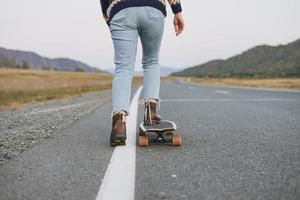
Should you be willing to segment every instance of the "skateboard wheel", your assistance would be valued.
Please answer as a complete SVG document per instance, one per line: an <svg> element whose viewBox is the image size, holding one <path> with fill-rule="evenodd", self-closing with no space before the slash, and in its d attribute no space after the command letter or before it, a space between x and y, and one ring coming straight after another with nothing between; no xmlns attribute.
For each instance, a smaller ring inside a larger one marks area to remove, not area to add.
<svg viewBox="0 0 300 200"><path fill-rule="evenodd" d="M139 129L139 135L145 135L145 132L141 129Z"/></svg>
<svg viewBox="0 0 300 200"><path fill-rule="evenodd" d="M139 139L138 143L139 141L139 146L144 147L149 145L149 143L148 136L146 135L141 135L140 134Z"/></svg>
<svg viewBox="0 0 300 200"><path fill-rule="evenodd" d="M181 136L179 135L173 135L172 140L172 145L175 146L181 146L182 142L181 140Z"/></svg>

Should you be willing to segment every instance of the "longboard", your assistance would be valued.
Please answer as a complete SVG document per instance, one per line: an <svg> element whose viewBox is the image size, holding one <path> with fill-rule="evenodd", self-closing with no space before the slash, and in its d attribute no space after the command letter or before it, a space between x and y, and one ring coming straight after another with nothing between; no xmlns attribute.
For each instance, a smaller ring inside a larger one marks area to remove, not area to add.
<svg viewBox="0 0 300 200"><path fill-rule="evenodd" d="M138 145L144 147L149 145L149 143L169 143L173 145L174 146L181 146L181 136L177 134L174 134L177 128L175 123L171 121L167 120L162 120L160 123L151 125L146 125L142 122L139 127L139 134ZM152 133L156 134L156 138L149 137L150 133Z"/></svg>

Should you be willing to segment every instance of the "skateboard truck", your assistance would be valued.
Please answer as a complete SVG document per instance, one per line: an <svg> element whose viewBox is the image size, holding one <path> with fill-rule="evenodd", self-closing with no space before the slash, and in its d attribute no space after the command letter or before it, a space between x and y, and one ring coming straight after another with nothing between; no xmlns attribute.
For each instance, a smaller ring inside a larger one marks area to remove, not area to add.
<svg viewBox="0 0 300 200"><path fill-rule="evenodd" d="M164 138L162 133L158 133L156 140L158 142L165 142L168 141Z"/></svg>

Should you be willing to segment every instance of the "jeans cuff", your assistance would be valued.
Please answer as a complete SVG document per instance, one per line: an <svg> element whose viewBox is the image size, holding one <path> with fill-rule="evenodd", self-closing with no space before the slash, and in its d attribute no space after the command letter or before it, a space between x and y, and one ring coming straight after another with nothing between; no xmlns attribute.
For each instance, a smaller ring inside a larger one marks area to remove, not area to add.
<svg viewBox="0 0 300 200"><path fill-rule="evenodd" d="M111 112L111 119L112 119L114 114L120 112L124 112L126 117L127 116L130 114L129 111L123 110L115 110Z"/></svg>

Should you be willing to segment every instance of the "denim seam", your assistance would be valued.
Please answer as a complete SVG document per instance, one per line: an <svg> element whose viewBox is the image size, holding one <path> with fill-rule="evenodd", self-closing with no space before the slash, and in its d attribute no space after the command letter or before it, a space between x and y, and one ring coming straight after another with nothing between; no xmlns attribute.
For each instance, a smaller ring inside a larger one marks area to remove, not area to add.
<svg viewBox="0 0 300 200"><path fill-rule="evenodd" d="M157 19L164 19L164 16L163 13L161 17L156 17L152 16L149 9L150 9L153 7L148 6L146 7L145 8L148 18L152 21L160 21ZM161 11L157 10L158 11L161 13ZM154 9L156 9L156 8L152 8Z"/></svg>
<svg viewBox="0 0 300 200"><path fill-rule="evenodd" d="M134 24L136 23L130 18L128 13L128 9L131 9L129 8L125 8L126 12L125 10L126 18L130 20L128 21L130 21Z"/></svg>

